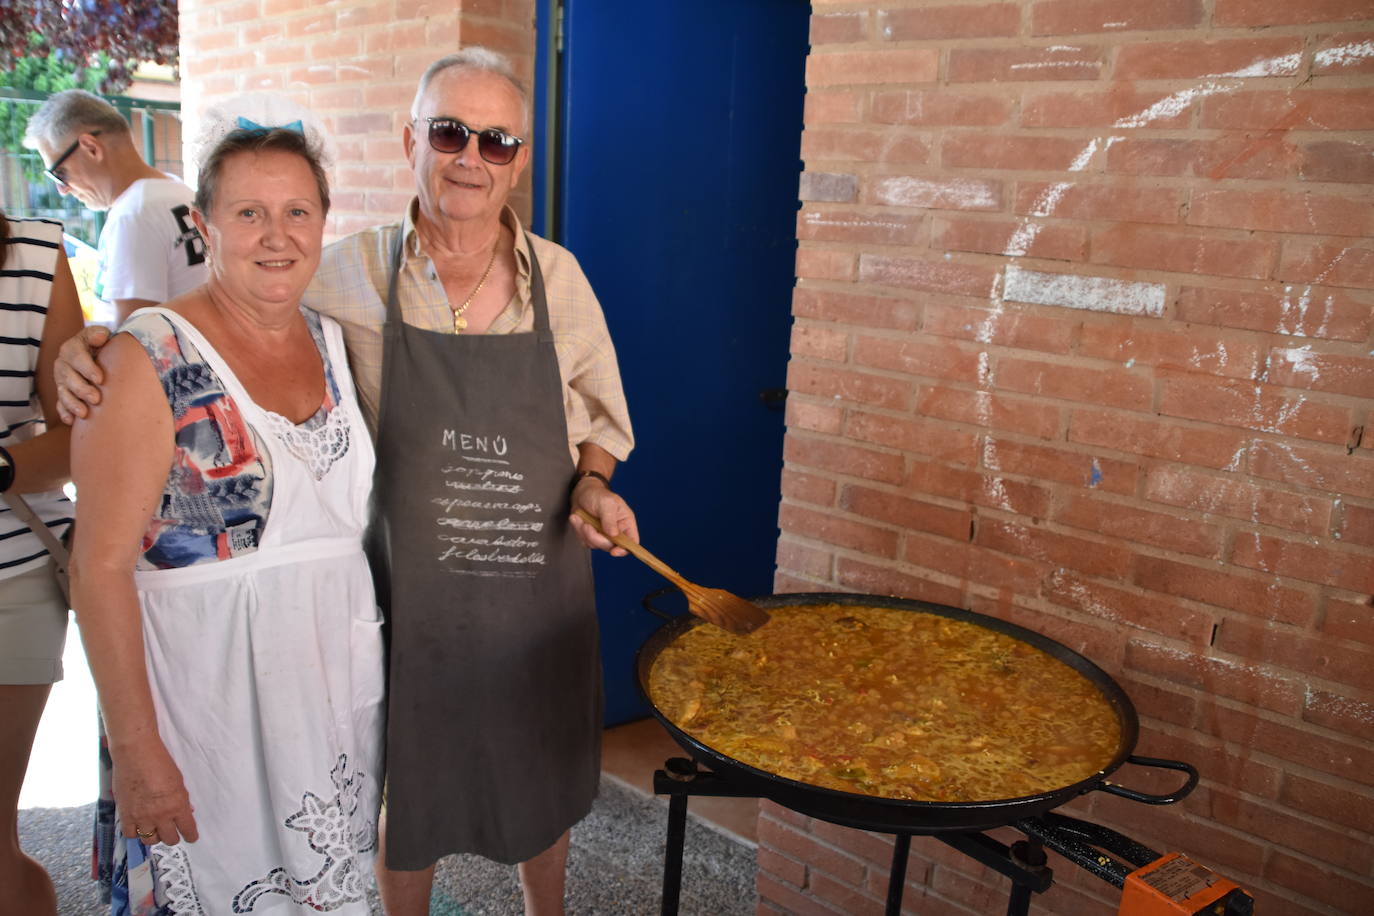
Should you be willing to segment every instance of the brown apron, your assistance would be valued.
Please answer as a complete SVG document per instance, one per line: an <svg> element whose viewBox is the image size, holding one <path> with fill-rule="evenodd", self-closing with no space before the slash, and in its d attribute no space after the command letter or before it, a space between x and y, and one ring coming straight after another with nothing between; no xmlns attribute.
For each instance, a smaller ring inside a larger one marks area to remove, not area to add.
<svg viewBox="0 0 1374 916"><path fill-rule="evenodd" d="M598 786L602 698L598 635L589 553L569 526L569 495L574 467L569 455L563 393L541 272L531 250L533 334L461 335L428 331L404 324L396 293L402 237L397 231L388 296L377 451L378 550L390 576L379 579L390 622L386 816L388 868L418 871L449 853L475 853L502 863L522 862L541 852L589 811Z"/></svg>

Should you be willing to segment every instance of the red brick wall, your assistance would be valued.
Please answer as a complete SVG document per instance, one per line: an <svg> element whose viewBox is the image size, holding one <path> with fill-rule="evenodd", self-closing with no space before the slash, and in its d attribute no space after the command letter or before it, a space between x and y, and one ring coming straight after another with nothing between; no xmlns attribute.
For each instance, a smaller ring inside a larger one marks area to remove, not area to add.
<svg viewBox="0 0 1374 916"><path fill-rule="evenodd" d="M1129 690L1143 718L1139 752L1194 761L1205 778L1186 803L1157 809L1090 795L1075 810L1163 849L1181 849L1254 890L1265 914L1353 913L1374 910L1374 426L1374 139L1374 9L1367 0L1020 0L1001 2L831 0L813 3L788 419L777 590L844 590L920 597L1006 618L1047 634L1094 659ZM814 822L766 804L760 825L760 912L880 913L891 840ZM1002 912L1009 884L930 840L915 841L906 911L925 914ZM1036 904L1042 913L1115 913L1111 887L1058 860L1058 884ZM1120 781L1156 790L1169 782L1125 770Z"/></svg>
<svg viewBox="0 0 1374 916"><path fill-rule="evenodd" d="M433 60L471 44L482 44L510 55L527 84L534 71L534 0L339 0L325 4L309 0L180 0L182 101L188 137L195 137L196 112L205 105L249 91L281 91L321 115L337 142L339 162L331 174L333 205L328 233L336 236L398 218L413 192L413 180L406 166L400 136L420 75ZM524 219L530 214L527 189L513 201Z"/></svg>

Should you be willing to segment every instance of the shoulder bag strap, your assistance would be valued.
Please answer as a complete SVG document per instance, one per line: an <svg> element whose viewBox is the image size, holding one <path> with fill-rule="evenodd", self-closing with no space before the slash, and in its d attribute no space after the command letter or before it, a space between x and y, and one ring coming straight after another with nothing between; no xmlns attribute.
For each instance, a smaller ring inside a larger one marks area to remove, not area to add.
<svg viewBox="0 0 1374 916"><path fill-rule="evenodd" d="M58 582L62 587L65 596L67 593L69 555L67 550L42 520L37 517L23 497L16 493L4 492L0 496L20 520L26 523L44 545L54 560Z"/></svg>

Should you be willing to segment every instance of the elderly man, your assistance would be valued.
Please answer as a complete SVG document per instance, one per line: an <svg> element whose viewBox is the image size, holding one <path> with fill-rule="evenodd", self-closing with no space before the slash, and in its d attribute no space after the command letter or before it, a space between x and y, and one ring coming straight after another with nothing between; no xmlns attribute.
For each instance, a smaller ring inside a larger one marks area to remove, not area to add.
<svg viewBox="0 0 1374 916"><path fill-rule="evenodd" d="M506 202L530 158L528 102L504 57L471 47L434 63L422 78L402 138L418 195L401 221L348 236L327 248L306 303L342 322L363 407L379 443L376 486L378 581L391 626L386 811L378 878L388 916L427 914L435 861L446 854L468 852L519 865L528 914L560 913L570 827L587 813L598 786L602 697L596 620L587 546L625 553L570 512L579 508L598 518L606 532L638 539L633 512L607 484L633 443L613 349L598 302L570 252L525 232ZM62 371L65 410L80 415L99 394L70 371ZM63 351L74 370L98 383L100 374L76 345Z"/></svg>
<svg viewBox="0 0 1374 916"><path fill-rule="evenodd" d="M207 277L204 242L190 219L193 191L179 180L146 164L135 148L129 126L119 112L101 98L83 90L69 90L52 95L28 120L25 145L38 151L46 166L45 171L62 193L75 195L87 209L109 211L98 242L100 265L94 293L113 307L111 315L116 325L137 308L154 305L199 286Z"/></svg>

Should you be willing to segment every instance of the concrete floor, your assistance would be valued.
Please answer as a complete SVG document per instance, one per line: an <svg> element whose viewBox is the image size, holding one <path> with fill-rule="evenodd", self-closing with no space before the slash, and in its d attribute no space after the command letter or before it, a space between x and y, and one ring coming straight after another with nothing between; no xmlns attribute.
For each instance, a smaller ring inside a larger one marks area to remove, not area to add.
<svg viewBox="0 0 1374 916"><path fill-rule="evenodd" d="M573 829L566 908L570 914L647 914L659 912L667 812L666 800L649 795L653 771L682 752L655 720L646 720L606 731L601 792L591 814ZM55 687L43 720L20 801L19 832L24 849L48 868L58 887L60 916L95 916L109 912L99 902L89 873L94 790L94 692L74 628L64 662L68 678ZM726 916L756 913L755 848L757 801L744 799L693 799L684 854L681 913ZM443 859L437 874L431 916L519 915L523 911L515 869L468 855ZM382 914L373 897L373 914Z"/></svg>
<svg viewBox="0 0 1374 916"><path fill-rule="evenodd" d="M667 758L688 756L656 719L649 718L606 730L603 741L603 773L613 777L645 796L652 795L653 771L662 768ZM722 798L700 797L690 800L688 810L690 815L742 843L753 846L757 841L758 800L746 798Z"/></svg>
<svg viewBox="0 0 1374 916"><path fill-rule="evenodd" d="M573 829L566 900L568 914L650 914L659 912L666 806L606 777L592 813ZM690 822L685 847L681 913L697 916L745 916L756 912L754 849L700 823ZM48 868L58 886L60 916L99 916L109 910L100 904L89 874L90 836L93 805L76 808L37 808L20 811L20 834L25 850ZM451 856L440 862L430 916L519 916L523 910L515 869L472 856ZM382 914L374 893L371 899L373 914Z"/></svg>

